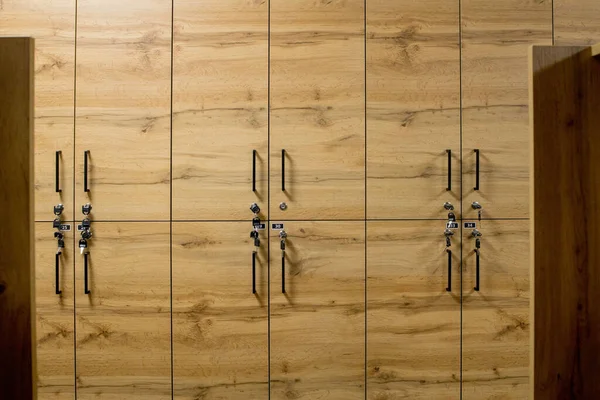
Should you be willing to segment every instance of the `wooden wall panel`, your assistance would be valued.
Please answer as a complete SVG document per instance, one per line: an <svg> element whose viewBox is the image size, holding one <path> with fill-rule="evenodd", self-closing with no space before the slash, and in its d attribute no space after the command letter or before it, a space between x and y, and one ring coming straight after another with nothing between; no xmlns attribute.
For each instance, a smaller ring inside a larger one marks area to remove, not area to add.
<svg viewBox="0 0 600 400"><path fill-rule="evenodd" d="M460 395L460 300L460 238L457 234L452 240L452 290L448 292L448 255L443 234L445 222L437 221L368 222L367 235L367 398L371 400L408 398L413 399L458 399Z"/></svg>
<svg viewBox="0 0 600 400"><path fill-rule="evenodd" d="M93 205L96 220L168 220L170 213L170 174L171 18L172 0L129 1L111 0L78 0L78 7L76 113L76 216L79 220L81 205L89 202ZM89 169L89 193L84 193L83 174L84 153L90 150Z"/></svg>
<svg viewBox="0 0 600 400"><path fill-rule="evenodd" d="M441 0L411 1L369 0L367 10L367 161L368 217L377 219L392 218L445 218L442 205L446 201L458 203L460 199L460 102L459 2ZM449 171L447 150L451 151L452 179L449 187L448 180Z"/></svg>
<svg viewBox="0 0 600 400"><path fill-rule="evenodd" d="M231 223L208 222L204 223L174 223L173 228L173 293L174 393L175 399L188 400L201 399L266 400L269 396L268 365L268 233L261 230L261 248L256 254L255 286L257 293L253 293L252 255L254 250L253 240L249 236L251 228L248 222Z"/></svg>
<svg viewBox="0 0 600 400"><path fill-rule="evenodd" d="M600 199L600 138L597 133L600 121L600 60L592 57L591 47L533 47L532 62L533 180L533 235L534 313L534 392L536 398L558 398L593 399L600 398L600 381L597 376L600 369L600 313L597 305L600 301L600 216L598 206Z"/></svg>
<svg viewBox="0 0 600 400"><path fill-rule="evenodd" d="M365 253L364 222L284 222L287 235L285 276L286 294L282 293L282 264L278 231L271 231L270 285L271 373L271 400L301 399L365 400L365 268L364 261Z"/></svg>
<svg viewBox="0 0 600 400"><path fill-rule="evenodd" d="M37 222L35 226L35 284L37 359L37 380L38 400L75 400L75 362L74 358L75 342L74 313L74 271L73 232L66 233L65 240L65 247L59 257L59 289L62 293L56 295L56 263L57 241L54 237L54 230L49 222Z"/></svg>
<svg viewBox="0 0 600 400"><path fill-rule="evenodd" d="M271 58L271 77L270 81L271 111L270 145L271 149L271 217L277 219L364 219L365 197L365 146L364 5L364 0L296 0L270 0ZM282 148L286 151L285 191L282 191ZM282 201L288 204L288 211L281 211L278 206Z"/></svg>
<svg viewBox="0 0 600 400"><path fill-rule="evenodd" d="M247 219L251 214L247 207L255 201L267 212L268 166L268 1L213 0L175 0L175 12L173 107L173 215L175 219L218 220ZM256 165L256 191L252 191L253 171L253 150L257 150Z"/></svg>
<svg viewBox="0 0 600 400"><path fill-rule="evenodd" d="M34 199L35 221L51 221L54 217L52 211L54 205L61 203L65 206L64 219L73 220L73 113L74 100L75 0L2 0L0 10L0 35L17 35L35 37L35 119L34 146L35 158ZM56 192L55 171L56 151L61 151L60 164L60 192Z"/></svg>
<svg viewBox="0 0 600 400"><path fill-rule="evenodd" d="M76 252L75 275L76 311L76 365L77 399L82 400L166 400L171 399L171 369L170 284L170 224L146 222L128 223L109 223L93 222L94 237L89 243L89 294L84 294L84 257Z"/></svg>
<svg viewBox="0 0 600 400"><path fill-rule="evenodd" d="M551 1L500 0L491 2L486 0L464 0L462 4L462 22L463 142L463 211L465 218L477 218L477 211L470 206L475 200L483 206L483 218L528 218L529 175L528 100L527 51L530 46L536 44L550 44L552 36L552 20ZM480 186L478 191L474 190L476 182L475 171L476 156L473 149L480 149Z"/></svg>
<svg viewBox="0 0 600 400"><path fill-rule="evenodd" d="M527 399L530 388L529 358L530 350L530 302L529 221L484 221L478 224L477 229L482 232L480 254L480 282L479 291L475 291L476 281L476 263L475 242L471 229L463 229L462 324L463 400L506 399Z"/></svg>
<svg viewBox="0 0 600 400"><path fill-rule="evenodd" d="M33 99L34 41L30 38L0 38L0 208L4 211L3 224L0 230L0 341L0 398L31 400L35 397L33 373L35 354L32 343L35 331L31 318L35 315L32 292L34 278L33 197Z"/></svg>
<svg viewBox="0 0 600 400"><path fill-rule="evenodd" d="M592 45L600 42L600 27L597 20L600 16L600 3L596 0L554 0L554 21L555 25L554 34L555 44L560 46L571 45L580 45L578 46Z"/></svg>

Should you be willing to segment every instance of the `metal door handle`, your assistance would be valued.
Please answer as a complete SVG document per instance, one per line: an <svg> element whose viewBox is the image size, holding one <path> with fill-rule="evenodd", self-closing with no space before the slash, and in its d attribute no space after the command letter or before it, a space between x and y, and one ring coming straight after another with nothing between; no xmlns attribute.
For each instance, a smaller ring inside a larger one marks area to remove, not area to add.
<svg viewBox="0 0 600 400"><path fill-rule="evenodd" d="M285 281L285 255L283 254L281 258L282 264L282 293L286 294Z"/></svg>
<svg viewBox="0 0 600 400"><path fill-rule="evenodd" d="M451 292L452 288L452 251L449 249L447 249L448 259L448 282L446 290L447 292Z"/></svg>
<svg viewBox="0 0 600 400"><path fill-rule="evenodd" d="M252 169L253 167L252 174L252 191L255 192L256 192L256 163L257 151L255 150L253 150L253 156Z"/></svg>
<svg viewBox="0 0 600 400"><path fill-rule="evenodd" d="M255 294L256 294L256 252L252 252L252 293Z"/></svg>
<svg viewBox="0 0 600 400"><path fill-rule="evenodd" d="M474 188L474 190L478 191L480 186L480 152L479 148L474 150L476 157L475 176L476 182Z"/></svg>
<svg viewBox="0 0 600 400"><path fill-rule="evenodd" d="M446 150L448 157L448 162L447 160L448 166L447 165L448 171L448 179L446 191L451 191L452 185L452 158L451 153L452 153L450 149L449 149L447 150Z"/></svg>
<svg viewBox="0 0 600 400"><path fill-rule="evenodd" d="M60 165L61 151L59 150L60 151L56 151L55 160L55 190L58 194L62 191L60 187Z"/></svg>
<svg viewBox="0 0 600 400"><path fill-rule="evenodd" d="M285 191L285 166L286 150L284 149L282 149L282 191Z"/></svg>
<svg viewBox="0 0 600 400"><path fill-rule="evenodd" d="M84 293L86 294L90 294L90 291L88 285L88 257L89 253L85 253L84 256Z"/></svg>
<svg viewBox="0 0 600 400"><path fill-rule="evenodd" d="M84 192L90 192L90 190L88 186L88 159L90 151L89 150L85 150L87 151L84 151Z"/></svg>
<svg viewBox="0 0 600 400"><path fill-rule="evenodd" d="M475 250L476 256L476 284L474 288L475 291L479 291L480 289L480 253L478 249Z"/></svg>
<svg viewBox="0 0 600 400"><path fill-rule="evenodd" d="M62 294L62 292L60 289L60 272L59 268L60 264L60 254L57 252L55 256L55 286L56 284L55 290L55 294L58 295Z"/></svg>

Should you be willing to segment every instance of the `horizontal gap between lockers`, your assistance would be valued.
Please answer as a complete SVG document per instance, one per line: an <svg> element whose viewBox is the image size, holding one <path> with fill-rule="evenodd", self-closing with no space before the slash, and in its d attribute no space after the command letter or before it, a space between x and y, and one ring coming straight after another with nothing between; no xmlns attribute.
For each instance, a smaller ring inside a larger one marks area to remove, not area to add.
<svg viewBox="0 0 600 400"><path fill-rule="evenodd" d="M282 218L280 219L266 219L263 221L278 221L301 222L365 222L406 221L447 221L447 218L429 218L385 219L316 219L288 219ZM156 220L98 220L92 219L92 223L167 223L174 222L178 223L207 222L250 222L253 220L249 218L250 219L238 220ZM482 218L481 221L526 221L531 220L528 218ZM470 221L477 220L477 218L457 218L457 221ZM54 220L36 220L35 223L52 223ZM70 223L79 222L82 220L61 220L62 223Z"/></svg>

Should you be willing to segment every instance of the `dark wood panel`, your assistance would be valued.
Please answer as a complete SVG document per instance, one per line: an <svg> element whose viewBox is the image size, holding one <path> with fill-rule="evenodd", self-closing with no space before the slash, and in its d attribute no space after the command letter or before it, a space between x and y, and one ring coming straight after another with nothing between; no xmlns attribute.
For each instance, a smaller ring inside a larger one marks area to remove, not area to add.
<svg viewBox="0 0 600 400"><path fill-rule="evenodd" d="M32 369L34 353L32 343L36 330L32 327L33 303L33 256L34 252L33 229L33 89L34 43L32 38L0 38L0 191L0 209L4 211L2 225L0 229L0 354L2 359L0 363L0 398L26 400L34 398L35 386Z"/></svg>
<svg viewBox="0 0 600 400"><path fill-rule="evenodd" d="M600 307L600 246L600 184L600 137L597 130L600 124L600 61L592 57L590 47L534 47L532 51L533 191L533 218L534 314L534 374L535 396L542 399L566 398L589 399L600 398L600 357Z"/></svg>

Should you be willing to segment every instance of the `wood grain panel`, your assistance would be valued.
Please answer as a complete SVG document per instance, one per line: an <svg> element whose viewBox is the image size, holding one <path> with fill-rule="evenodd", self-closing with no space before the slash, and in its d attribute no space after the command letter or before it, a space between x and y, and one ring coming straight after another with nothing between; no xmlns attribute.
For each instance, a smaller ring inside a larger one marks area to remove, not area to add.
<svg viewBox="0 0 600 400"><path fill-rule="evenodd" d="M480 253L480 291L474 291L476 283L476 265L475 240L472 235L472 229L463 229L463 313L462 317L463 387L463 400L504 399L527 399L529 394L530 286L529 253L529 221L484 221L478 224L477 229L482 233Z"/></svg>
<svg viewBox="0 0 600 400"><path fill-rule="evenodd" d="M65 206L65 219L73 219L73 137L74 67L75 37L74 33L75 19L75 0L2 0L0 8L0 35L17 35L35 37L35 117L34 148L35 156L34 205L36 221L51 221L54 217L52 210L54 205L61 203ZM60 164L60 192L56 193L55 170L55 151L61 151Z"/></svg>
<svg viewBox="0 0 600 400"><path fill-rule="evenodd" d="M59 258L59 289L63 293L56 295L56 263L57 241L54 237L54 230L49 222L37 222L35 226L35 290L36 312L37 370L37 380L38 400L73 400L75 396L75 363L74 359L75 341L74 314L74 271L73 232L65 232L65 246Z"/></svg>
<svg viewBox="0 0 600 400"><path fill-rule="evenodd" d="M202 399L229 399L234 400L269 399L268 367L268 238L265 231L261 231L261 247L256 256L256 294L252 289L252 254L254 250L253 240L249 236L251 226L250 222L230 223L208 222L204 223L174 223L173 228L173 296L174 389L175 399L187 400Z"/></svg>
<svg viewBox="0 0 600 400"><path fill-rule="evenodd" d="M443 232L446 226L441 221L397 222L369 222L367 229L367 398L371 400L393 400L402 398L419 399L458 399L460 395L460 238L458 232L452 239L452 288L448 293L448 259Z"/></svg>
<svg viewBox="0 0 600 400"><path fill-rule="evenodd" d="M170 228L169 223L97 223L91 223L94 236L89 245L89 294L84 294L84 257L76 252L76 360L77 398L81 400L91 399L96 400L137 399L164 400L171 399L171 376L170 281Z"/></svg>
<svg viewBox="0 0 600 400"><path fill-rule="evenodd" d="M534 47L532 52L533 156L533 232L534 304L535 317L534 330L534 392L536 398L600 398L600 382L597 378L600 367L600 316L597 305L600 301L600 217L598 206L600 199L600 140L598 134L600 123L600 61L591 55L591 48L575 47Z"/></svg>
<svg viewBox="0 0 600 400"><path fill-rule="evenodd" d="M76 142L76 215L79 215L81 205L89 202L94 205L96 220L168 220L170 213L170 134L171 20L172 2L168 0L131 1L109 0L79 0L78 4ZM89 171L89 193L84 193L83 176L83 153L90 150Z"/></svg>
<svg viewBox="0 0 600 400"><path fill-rule="evenodd" d="M282 265L278 231L271 231L271 305L270 309L271 333L271 399L318 399L337 400L364 399L365 365L365 307L364 222L286 222L285 227L287 234L285 279L286 283L286 294L282 294Z"/></svg>
<svg viewBox="0 0 600 400"><path fill-rule="evenodd" d="M33 93L34 41L30 38L0 38L0 209L4 210L4 219L0 234L0 320L3 327L0 331L0 352L2 359L0 366L0 398L31 400L35 397L34 389L33 369L35 353L31 342L36 333L31 320L34 315L33 284L34 249L33 230L33 120Z"/></svg>
<svg viewBox="0 0 600 400"><path fill-rule="evenodd" d="M236 0L175 0L173 110L173 218L179 219L226 220L247 220L251 214L247 207L255 201L267 212L268 160L268 2L261 0L244 1ZM256 192L252 191L253 171L253 150L257 150L256 165Z"/></svg>
<svg viewBox="0 0 600 400"><path fill-rule="evenodd" d="M598 24L598 17L600 14L600 3L595 0L554 0L554 19L555 27L554 31L555 39L555 44L560 46L571 45L587 46L600 42L600 27Z"/></svg>
<svg viewBox="0 0 600 400"><path fill-rule="evenodd" d="M440 0L410 1L369 0L367 10L367 159L368 218L444 218L442 204L447 201L460 202L460 111L459 3ZM446 150L450 150L452 175L450 190L448 190L448 158Z"/></svg>
<svg viewBox="0 0 600 400"><path fill-rule="evenodd" d="M271 216L276 219L341 219L364 218L365 185L364 74L364 0L270 0L271 56L271 127L270 134L271 156ZM282 191L282 149L286 150L285 191ZM285 213L279 209L280 202L286 202L289 206Z"/></svg>
<svg viewBox="0 0 600 400"><path fill-rule="evenodd" d="M525 218L529 216L528 200L529 196L528 123L528 99L527 54L529 46L537 44L551 44L552 34L552 18L551 1L500 0L491 2L483 0L465 0L462 4L462 37L463 127L463 210L465 218L477 218L477 211L470 206L475 200L483 206L482 218ZM476 162L475 149L480 149L480 185L478 191L474 190L476 182L475 171Z"/></svg>

